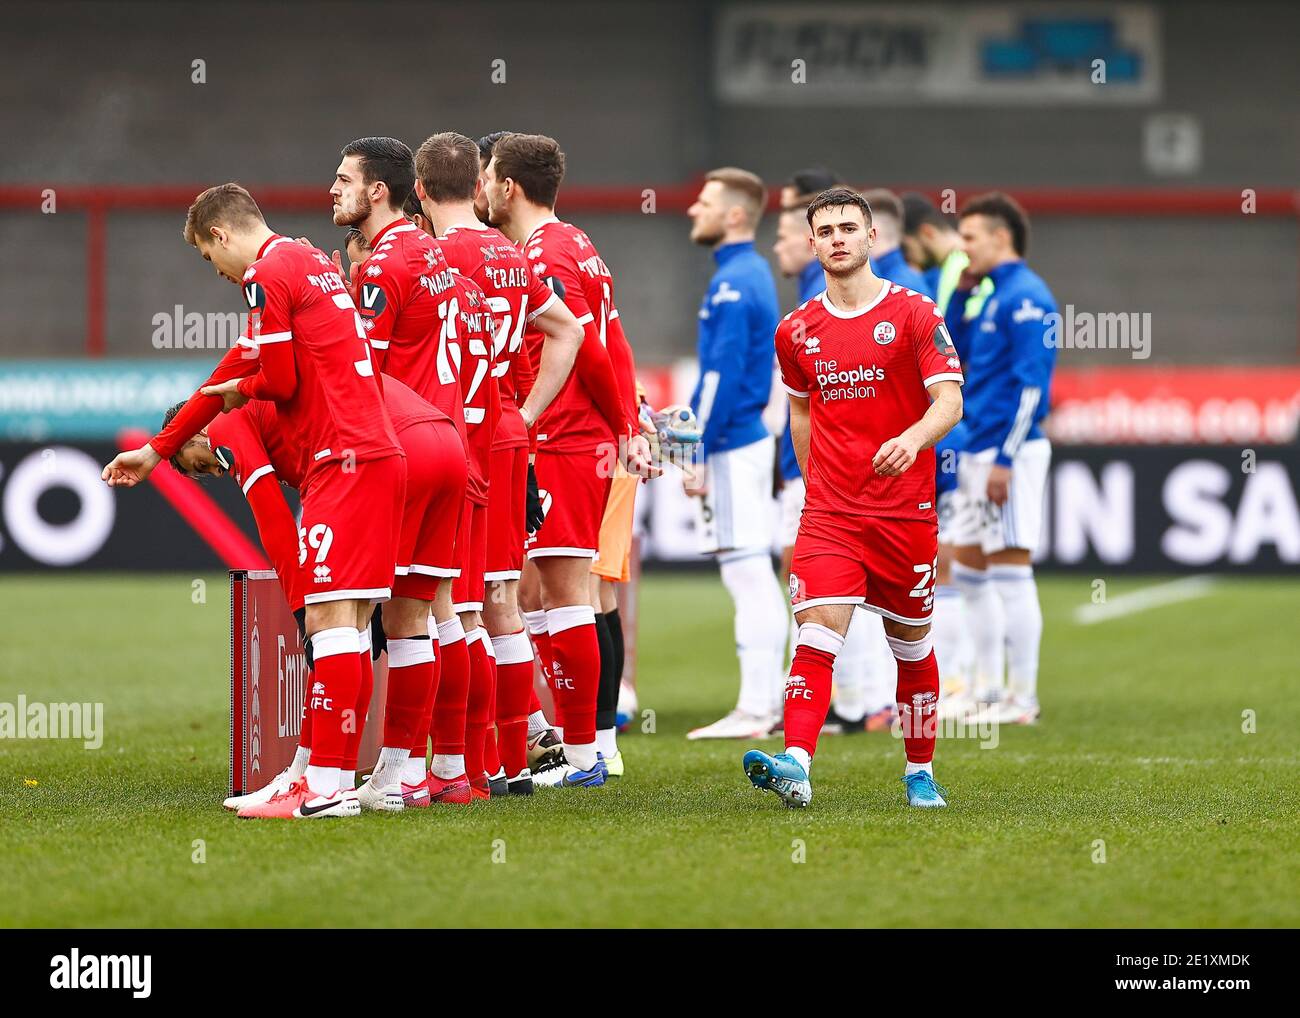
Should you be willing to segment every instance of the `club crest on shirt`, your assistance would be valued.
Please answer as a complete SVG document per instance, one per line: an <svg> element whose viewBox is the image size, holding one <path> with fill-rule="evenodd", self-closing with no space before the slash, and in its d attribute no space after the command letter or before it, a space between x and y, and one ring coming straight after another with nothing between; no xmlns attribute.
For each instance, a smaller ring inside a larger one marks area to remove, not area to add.
<svg viewBox="0 0 1300 1018"><path fill-rule="evenodd" d="M894 325L888 321L882 321L876 325L873 333L873 337L876 343L880 345L887 345L893 342L896 337L896 330Z"/></svg>

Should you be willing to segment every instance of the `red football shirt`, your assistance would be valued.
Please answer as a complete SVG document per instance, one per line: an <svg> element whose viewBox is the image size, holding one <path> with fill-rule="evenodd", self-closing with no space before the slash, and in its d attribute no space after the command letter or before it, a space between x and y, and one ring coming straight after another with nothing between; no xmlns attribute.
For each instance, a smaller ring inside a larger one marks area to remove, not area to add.
<svg viewBox="0 0 1300 1018"><path fill-rule="evenodd" d="M543 281L566 303L586 332L572 375L536 426L539 447L561 452L593 451L636 428L636 422L620 395L620 383L607 348L611 315L616 315L612 275L586 234L576 227L552 217L539 224L521 246L534 276ZM543 335L537 330L527 330L524 341L534 364L540 364Z"/></svg>
<svg viewBox="0 0 1300 1018"><path fill-rule="evenodd" d="M268 240L244 275L242 289L250 310L250 322L259 353L260 370L239 383L239 391L251 399L273 399L288 446L304 449L309 467L350 457L359 462L402 454L383 404L363 325L344 281L329 258L317 249L277 236Z"/></svg>
<svg viewBox="0 0 1300 1018"><path fill-rule="evenodd" d="M942 380L962 381L960 364L938 309L929 298L885 281L876 300L852 313L835 309L824 292L784 317L776 331L775 344L784 386L791 394L810 398L810 440L806 508L851 515L908 518L934 518L934 449L923 450L909 469L899 477L877 476L870 461L883 443L903 432L923 416L931 403L926 386Z"/></svg>
<svg viewBox="0 0 1300 1018"><path fill-rule="evenodd" d="M496 229L488 226L473 225L449 228L437 241L452 268L477 283L486 296L488 308L496 322L493 346L493 373L500 397L501 412L493 442L495 448L518 448L529 443L519 408L531 387L532 366L526 354L520 357L526 325L558 299L548 286L531 273L521 251Z"/></svg>
<svg viewBox="0 0 1300 1018"><path fill-rule="evenodd" d="M473 280L454 272L456 294L443 336L451 359L457 367L463 402L463 419L468 451L468 478L467 497L477 505L487 505L491 451L495 429L501 413L500 399L492 376L492 350L495 322L488 308L486 295Z"/></svg>
<svg viewBox="0 0 1300 1018"><path fill-rule="evenodd" d="M275 404L264 400L251 400L242 407L217 417L207 428L211 445L229 447L234 457L233 478L246 496L257 479L273 472L279 481L296 489L301 488L309 469L304 448L293 446L289 440L290 431L280 424Z"/></svg>
<svg viewBox="0 0 1300 1018"><path fill-rule="evenodd" d="M398 219L374 236L372 252L360 270L357 303L379 370L399 380L454 421L464 441L463 407L458 366L447 345L446 322L456 293L453 274L435 240L406 220Z"/></svg>

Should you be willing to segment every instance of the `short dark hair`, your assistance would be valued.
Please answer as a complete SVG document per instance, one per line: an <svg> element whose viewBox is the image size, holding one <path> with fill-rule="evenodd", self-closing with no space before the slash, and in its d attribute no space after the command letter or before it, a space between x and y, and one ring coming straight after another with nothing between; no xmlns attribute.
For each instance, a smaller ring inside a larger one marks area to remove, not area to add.
<svg viewBox="0 0 1300 1018"><path fill-rule="evenodd" d="M415 216L424 214L422 205L418 197L417 193L413 190L407 197L403 204L402 211L407 218L414 220Z"/></svg>
<svg viewBox="0 0 1300 1018"><path fill-rule="evenodd" d="M481 169L479 144L465 135L453 132L443 132L429 137L420 146L415 155L415 170L428 198L435 202L462 201L472 200Z"/></svg>
<svg viewBox="0 0 1300 1018"><path fill-rule="evenodd" d="M1007 228L1011 235L1013 247L1017 255L1023 258L1026 254L1029 236L1029 220L1024 210L1013 198L1002 192L994 191L978 195L969 200L959 212L959 220L972 215L982 215L995 220Z"/></svg>
<svg viewBox="0 0 1300 1018"><path fill-rule="evenodd" d="M921 226L928 224L944 230L951 230L956 228L952 217L942 212L929 198L918 192L906 192L901 197L903 208L903 233L914 236Z"/></svg>
<svg viewBox="0 0 1300 1018"><path fill-rule="evenodd" d="M513 179L530 201L545 207L554 207L559 187L565 172L565 157L556 140L544 135L508 134L496 141L492 153L496 168L497 179Z"/></svg>
<svg viewBox="0 0 1300 1018"><path fill-rule="evenodd" d="M495 131L480 137L477 142L481 166L485 167L492 157L496 143L502 138L514 132L504 131Z"/></svg>
<svg viewBox="0 0 1300 1018"><path fill-rule="evenodd" d="M163 419L163 430L169 425L177 414L181 411L188 401L183 400L166 409ZM181 463L179 453L192 441L192 437L186 440L176 454L169 458L170 465L180 474L188 476L187 472Z"/></svg>
<svg viewBox="0 0 1300 1018"><path fill-rule="evenodd" d="M265 221L256 203L249 192L239 184L232 182L208 188L198 195L188 209L183 232L184 240L195 247L200 236L206 236L210 227L218 225L241 227Z"/></svg>
<svg viewBox="0 0 1300 1018"><path fill-rule="evenodd" d="M815 214L823 209L851 206L861 209L866 227L870 227L872 223L872 215L870 203L857 192L845 187L833 187L821 192L808 205L806 216L810 228Z"/></svg>
<svg viewBox="0 0 1300 1018"><path fill-rule="evenodd" d="M408 146L399 140L391 137L365 137L349 143L341 152L342 157L356 156L365 183L382 181L388 189L390 208L401 209L413 189L415 177L413 156Z"/></svg>
<svg viewBox="0 0 1300 1018"><path fill-rule="evenodd" d="M351 227L345 232L344 247L345 252L348 245L357 242L363 249L370 247L363 232L358 227Z"/></svg>
<svg viewBox="0 0 1300 1018"><path fill-rule="evenodd" d="M824 166L816 166L795 171L786 182L785 186L794 188L799 195L815 195L827 190L845 183L844 179L834 171Z"/></svg>

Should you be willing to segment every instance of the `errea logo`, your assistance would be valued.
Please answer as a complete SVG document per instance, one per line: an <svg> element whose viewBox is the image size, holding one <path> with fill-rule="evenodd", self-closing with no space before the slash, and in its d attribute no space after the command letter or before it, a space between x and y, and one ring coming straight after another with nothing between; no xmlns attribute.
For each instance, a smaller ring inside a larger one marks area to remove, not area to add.
<svg viewBox="0 0 1300 1018"><path fill-rule="evenodd" d="M807 337L804 342L805 352L809 354L815 354L820 352L820 341L819 337L813 335Z"/></svg>

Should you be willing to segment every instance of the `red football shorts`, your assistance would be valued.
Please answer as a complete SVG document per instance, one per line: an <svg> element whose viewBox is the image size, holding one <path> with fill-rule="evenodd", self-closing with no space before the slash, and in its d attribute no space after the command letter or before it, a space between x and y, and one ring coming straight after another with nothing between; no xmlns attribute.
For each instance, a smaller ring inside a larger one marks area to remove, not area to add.
<svg viewBox="0 0 1300 1018"><path fill-rule="evenodd" d="M795 613L819 604L855 604L902 623L912 625L928 625L932 611L937 547L937 520L846 516L805 507L794 548L790 579L791 604Z"/></svg>
<svg viewBox="0 0 1300 1018"><path fill-rule="evenodd" d="M528 465L528 447L522 446L515 448L495 449L491 452L485 575L486 581L517 580L521 574L525 542L527 538L525 515Z"/></svg>
<svg viewBox="0 0 1300 1018"><path fill-rule="evenodd" d="M451 421L430 421L416 424L401 431L397 436L407 454L407 486L403 509L394 585L394 595L427 601L434 599L440 578L456 576L455 544L467 481L467 469L463 444Z"/></svg>
<svg viewBox="0 0 1300 1018"><path fill-rule="evenodd" d="M466 499L462 512L460 532L457 539L457 555L460 572L453 582L452 590L453 606L457 613L482 610L484 595L484 567L487 543L486 528L488 507L476 504Z"/></svg>
<svg viewBox="0 0 1300 1018"><path fill-rule="evenodd" d="M542 527L525 542L526 555L531 559L546 556L595 557L599 544L600 529L611 483L608 457L592 452L546 452L543 447L536 453L534 467L545 516Z"/></svg>
<svg viewBox="0 0 1300 1018"><path fill-rule="evenodd" d="M354 469L343 469L349 461L327 461L311 473L303 485L299 540L299 558L306 604L337 600L385 601L390 597L401 528L406 479L406 459L395 455L353 464Z"/></svg>

